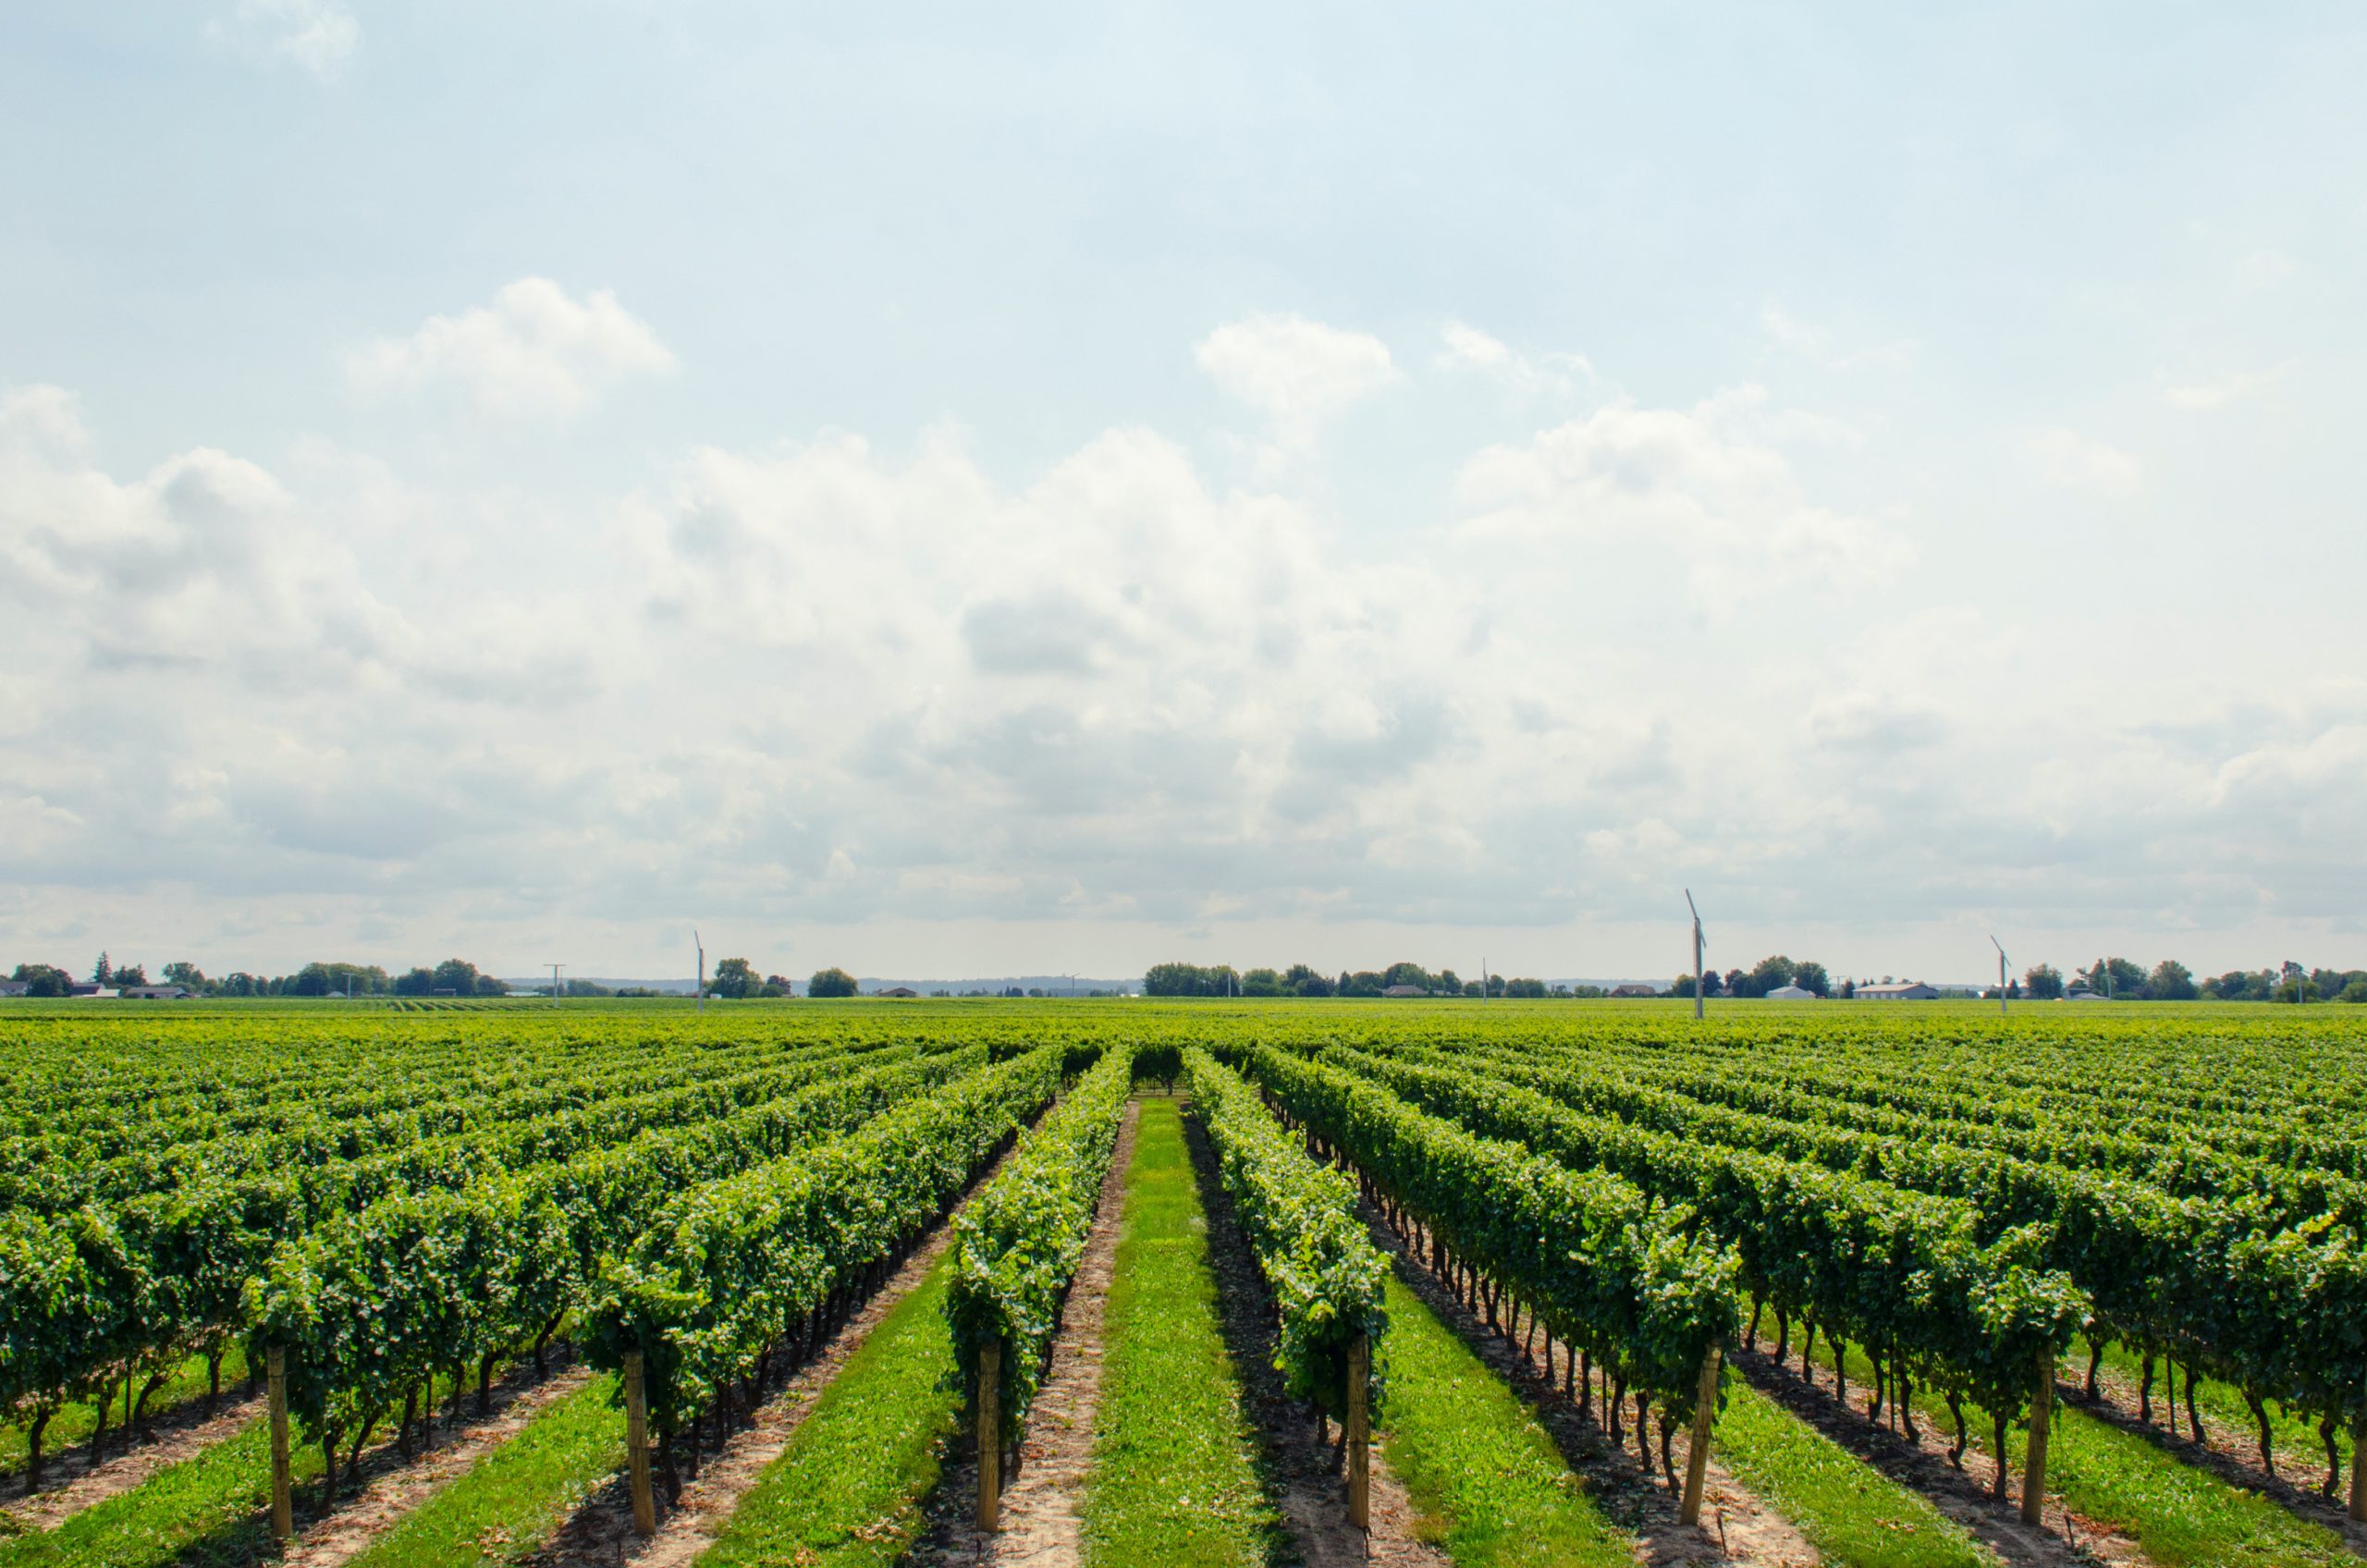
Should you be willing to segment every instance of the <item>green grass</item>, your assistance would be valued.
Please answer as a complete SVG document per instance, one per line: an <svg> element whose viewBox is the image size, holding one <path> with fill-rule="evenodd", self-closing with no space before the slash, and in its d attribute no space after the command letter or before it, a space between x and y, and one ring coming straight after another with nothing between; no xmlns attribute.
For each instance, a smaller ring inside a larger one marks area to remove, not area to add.
<svg viewBox="0 0 2367 1568"><path fill-rule="evenodd" d="M1203 1210L1175 1100L1148 1097L1142 1102L1134 1161L1128 1171L1113 1285L1109 1299L1095 1443L1083 1511L1083 1561L1096 1568L1245 1568L1269 1561L1282 1550L1280 1517L1262 1488L1238 1377L1221 1339Z"/></svg>
<svg viewBox="0 0 2367 1568"><path fill-rule="evenodd" d="M1549 1436L1511 1389L1393 1276L1387 1283L1389 1403L1382 1429L1387 1460L1424 1518L1419 1530L1463 1565L1570 1565L1574 1568L1626 1568L1635 1559L1636 1542L1600 1512Z"/></svg>
<svg viewBox="0 0 2367 1568"><path fill-rule="evenodd" d="M1890 1480L1782 1407L1738 1382L1729 1382L1726 1403L1718 1419L1712 1454L1749 1490L1792 1525L1836 1568L1989 1568L1997 1559L1920 1494Z"/></svg>
<svg viewBox="0 0 2367 1568"><path fill-rule="evenodd" d="M95 1406L84 1401L64 1404L43 1433L44 1480L54 1480L61 1472L58 1462L69 1448L86 1443L95 1423ZM193 1401L202 1401L208 1388L204 1358L193 1356L178 1367L150 1398L145 1411L149 1420L163 1417ZM21 1474L29 1455L29 1434L22 1425L0 1426L0 1474ZM243 1345L234 1344L227 1350L220 1373L225 1405L242 1396L246 1365ZM118 1390L110 1412L107 1456L120 1454L122 1396Z"/></svg>
<svg viewBox="0 0 2367 1568"><path fill-rule="evenodd" d="M716 1543L699 1561L710 1568L742 1568L793 1563L802 1568L851 1568L894 1563L903 1556L922 1522L922 1504L937 1485L943 1449L955 1433L962 1411L951 1383L955 1364L943 1314L950 1264L942 1257L915 1288L884 1317L826 1388L780 1454L734 1512Z"/></svg>
<svg viewBox="0 0 2367 1568"><path fill-rule="evenodd" d="M2058 1399L2051 1429L2047 1488L2074 1513L2133 1539L2157 1568L2316 1568L2360 1563L2330 1528L2298 1517L2276 1502L2230 1484L2146 1440ZM1848 1357L1852 1406L1860 1410L1872 1387L1871 1363L1853 1345ZM1919 1415L1952 1435L1954 1424L1939 1393L1919 1389L1914 1402ZM2007 1438L2013 1495L2019 1498L2026 1432L2017 1427ZM1967 1404L1972 1451L1987 1452L1992 1443L1988 1415ZM1820 1340L1816 1359L1829 1377L1832 1363L1829 1341Z"/></svg>
<svg viewBox="0 0 2367 1568"><path fill-rule="evenodd" d="M0 1568L242 1568L272 1555L267 1516L271 1473L268 1421L258 1416L228 1439L152 1476L140 1485L80 1512L52 1530L0 1543ZM300 1445L291 1453L291 1469L298 1483L319 1476L322 1459L317 1448Z"/></svg>
<svg viewBox="0 0 2367 1568"><path fill-rule="evenodd" d="M463 1475L446 1485L354 1560L353 1568L411 1568L516 1562L542 1546L587 1495L624 1465L624 1416L610 1403L618 1380L607 1373L535 1414L532 1420Z"/></svg>

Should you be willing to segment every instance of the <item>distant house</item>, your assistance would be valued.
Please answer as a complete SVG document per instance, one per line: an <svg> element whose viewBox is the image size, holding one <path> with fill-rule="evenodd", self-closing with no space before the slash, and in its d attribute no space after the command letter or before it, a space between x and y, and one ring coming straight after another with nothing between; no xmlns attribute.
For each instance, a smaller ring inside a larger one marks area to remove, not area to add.
<svg viewBox="0 0 2367 1568"><path fill-rule="evenodd" d="M1386 987L1381 994L1384 998L1420 998L1428 997L1429 993L1426 988L1409 984L1399 984Z"/></svg>
<svg viewBox="0 0 2367 1568"><path fill-rule="evenodd" d="M185 985L170 984L127 987L120 990L118 995L125 999L189 999L192 994Z"/></svg>
<svg viewBox="0 0 2367 1568"><path fill-rule="evenodd" d="M2063 999L2069 1001L2105 1001L2109 999L2104 994L2082 985L2073 986L2066 990Z"/></svg>
<svg viewBox="0 0 2367 1568"><path fill-rule="evenodd" d="M0 978L0 997L22 997L27 994L31 982L27 981Z"/></svg>
<svg viewBox="0 0 2367 1568"><path fill-rule="evenodd" d="M914 989L903 986L895 986L873 993L877 996L886 998L916 998L919 994Z"/></svg>
<svg viewBox="0 0 2367 1568"><path fill-rule="evenodd" d="M1785 985L1765 993L1766 999L1782 1000L1808 1000L1816 999L1816 993L1795 985Z"/></svg>
<svg viewBox="0 0 2367 1568"><path fill-rule="evenodd" d="M67 995L73 998L93 998L115 995L112 990L104 988L94 982L69 982Z"/></svg>
<svg viewBox="0 0 2367 1568"><path fill-rule="evenodd" d="M1606 994L1613 998L1653 998L1661 994L1657 987L1649 984L1630 982L1614 986Z"/></svg>
<svg viewBox="0 0 2367 1568"><path fill-rule="evenodd" d="M1858 999L1895 1000L1923 1000L1937 999L1941 994L1937 988L1919 982L1899 982L1858 986L1855 994Z"/></svg>

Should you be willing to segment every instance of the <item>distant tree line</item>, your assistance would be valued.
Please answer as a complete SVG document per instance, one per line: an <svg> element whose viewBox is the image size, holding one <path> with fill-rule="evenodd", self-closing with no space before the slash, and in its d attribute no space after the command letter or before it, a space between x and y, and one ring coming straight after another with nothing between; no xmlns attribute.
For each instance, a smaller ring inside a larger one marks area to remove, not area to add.
<svg viewBox="0 0 2367 1568"><path fill-rule="evenodd" d="M311 962L290 974L268 977L242 971L210 977L190 962L166 963L157 981L152 982L140 963L115 965L104 951L92 968L91 983L104 988L139 987L155 984L186 987L192 995L211 997L451 996L484 997L508 995L509 986L467 962L451 958L433 967L417 967L393 977L382 966L326 962ZM28 982L29 997L64 997L76 982L65 969L50 964L19 963L11 978Z"/></svg>
<svg viewBox="0 0 2367 1568"><path fill-rule="evenodd" d="M1722 974L1713 970L1704 970L1699 986L1704 997L1763 998L1773 990L1794 985L1821 998L1833 995L1833 983L1824 964L1812 961L1796 962L1781 954L1762 959L1748 972L1735 967ZM1695 982L1691 975L1679 975L1672 987L1672 994L1688 998L1695 994Z"/></svg>
<svg viewBox="0 0 2367 1568"><path fill-rule="evenodd" d="M1334 977L1302 962L1282 970L1259 967L1238 973L1230 965L1204 966L1181 962L1153 965L1145 974L1144 995L1157 997L1321 998L1325 997L1378 998L1399 986L1409 986L1431 997L1600 997L1600 987L1550 986L1539 979L1495 975L1466 981L1451 968L1431 972L1416 962L1400 962L1380 971L1343 972Z"/></svg>

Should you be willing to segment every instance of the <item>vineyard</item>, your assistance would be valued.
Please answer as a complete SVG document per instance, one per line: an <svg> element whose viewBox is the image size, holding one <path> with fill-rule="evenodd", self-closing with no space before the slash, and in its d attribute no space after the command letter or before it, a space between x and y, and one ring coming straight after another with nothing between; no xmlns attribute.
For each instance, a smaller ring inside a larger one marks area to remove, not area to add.
<svg viewBox="0 0 2367 1568"><path fill-rule="evenodd" d="M2336 1564L2367 1557L2367 1029L2349 1008L1785 1007L1609 1003L1111 1002L523 1003L411 1010L214 1002L130 1014L83 1004L0 1003L0 1567L292 1563L1189 1563Z"/></svg>

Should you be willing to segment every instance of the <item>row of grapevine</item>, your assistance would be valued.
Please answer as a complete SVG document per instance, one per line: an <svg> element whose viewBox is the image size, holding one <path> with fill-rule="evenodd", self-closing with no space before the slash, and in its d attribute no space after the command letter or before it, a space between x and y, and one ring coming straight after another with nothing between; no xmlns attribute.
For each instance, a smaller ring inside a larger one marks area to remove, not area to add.
<svg viewBox="0 0 2367 1568"><path fill-rule="evenodd" d="M853 1136L694 1189L674 1203L663 1222L649 1227L624 1257L607 1266L583 1318L594 1361L621 1370L629 1353L639 1357L649 1418L663 1442L725 1390L752 1377L766 1355L853 1273L886 1258L938 1216L992 1151L1057 1093L1064 1077L1066 1051L1049 1045L881 1116Z"/></svg>
<svg viewBox="0 0 2367 1568"><path fill-rule="evenodd" d="M1083 1077L1056 1110L1023 1140L995 1179L955 1218L947 1308L963 1382L975 1407L983 1350L994 1346L998 1369L995 1403L1003 1441L1016 1439L1040 1387L1065 1298L1082 1259L1134 1075L1134 1051L1114 1047Z"/></svg>
<svg viewBox="0 0 2367 1568"><path fill-rule="evenodd" d="M287 1353L288 1409L311 1436L332 1448L342 1439L357 1452L373 1429L437 1370L482 1366L499 1351L546 1336L565 1314L581 1309L596 1285L603 1262L721 1175L823 1146L954 1084L953 1093L989 1072L978 1048L858 1072L733 1120L651 1135L585 1159L554 1163L454 1191L398 1194L279 1247L247 1303L253 1343Z"/></svg>
<svg viewBox="0 0 2367 1568"><path fill-rule="evenodd" d="M1637 1127L1732 1148L1755 1150L1968 1203L1980 1212L1983 1236L2034 1235L2039 1256L2086 1292L2095 1311L2087 1331L2202 1367L2258 1399L2275 1398L2319 1419L2355 1419L2367 1399L2367 1254L2355 1229L2280 1209L2266 1194L2238 1188L2220 1197L2171 1195L2141 1182L1951 1144L1936 1127L1918 1136L1876 1136L1821 1123L1814 1105L1796 1105L1797 1120L1764 1117L1609 1084L1592 1075L1506 1062L1479 1072L1531 1087L1562 1105L1612 1111Z"/></svg>
<svg viewBox="0 0 2367 1568"><path fill-rule="evenodd" d="M213 1355L274 1305L300 1317L303 1293L287 1270L300 1268L313 1230L303 1211L307 1178L293 1171L273 1179L211 1183L45 1217L13 1211L0 1217L0 1254L13 1264L0 1274L0 1310L13 1329L0 1342L0 1403L35 1419L67 1398L104 1391L122 1377L196 1354ZM464 1193L405 1192L381 1204L322 1217L336 1239L320 1237L323 1257L337 1257L338 1246L387 1258L402 1255L407 1235L456 1234L475 1224L497 1231L504 1200L487 1194L509 1182L532 1188L516 1202L523 1214L555 1204L569 1224L534 1231L535 1251L558 1281L590 1267L605 1226L666 1189L646 1183L701 1180L792 1145L841 1102L861 1109L867 1094L912 1094L984 1059L984 1047L946 1056L901 1060L828 1090L793 1093L711 1121L657 1118L648 1129L612 1129L623 1142L486 1179ZM335 1368L366 1350L311 1361L327 1389L360 1386L367 1379ZM432 1293L443 1287L423 1271L411 1283ZM571 1261L554 1251L552 1242L577 1241ZM258 1288L275 1269L284 1276L278 1290Z"/></svg>
<svg viewBox="0 0 2367 1568"><path fill-rule="evenodd" d="M1357 1191L1349 1179L1316 1162L1279 1126L1256 1092L1207 1051L1196 1047L1183 1052L1184 1079L1217 1159L1221 1181L1279 1308L1278 1366L1292 1394L1339 1410L1349 1374L1350 1352L1360 1339L1378 1348L1387 1323L1382 1292L1389 1268L1355 1212ZM1380 1392L1379 1359L1367 1361L1372 1394Z"/></svg>
<svg viewBox="0 0 2367 1568"><path fill-rule="evenodd" d="M1513 1143L1484 1137L1340 1070L1293 1053L1264 1047L1248 1054L1246 1069L1280 1110L1354 1161L1385 1198L1417 1220L1440 1250L1433 1262L1451 1268L1466 1264L1530 1304L1556 1338L1584 1350L1624 1384L1647 1391L1674 1415L1693 1412L1704 1360L1738 1328L1737 1260L1733 1245L1703 1231L1691 1210L1657 1202L1635 1184L1602 1170L1571 1169Z"/></svg>
<svg viewBox="0 0 2367 1568"><path fill-rule="evenodd" d="M2005 1421L2017 1416L2034 1390L2034 1366L2067 1345L2089 1317L2088 1300L2068 1279L2044 1262L2045 1236L2030 1227L1984 1242L1979 1213L1969 1205L1769 1156L1689 1140L1569 1110L1503 1078L1344 1051L1332 1057L1373 1083L1484 1135L1510 1140L1575 1168L1612 1172L1666 1203L1683 1207L1739 1254L1744 1285L1785 1314L1805 1314L1834 1338L1860 1343L1883 1365L1911 1366L1926 1381L1968 1397Z"/></svg>

